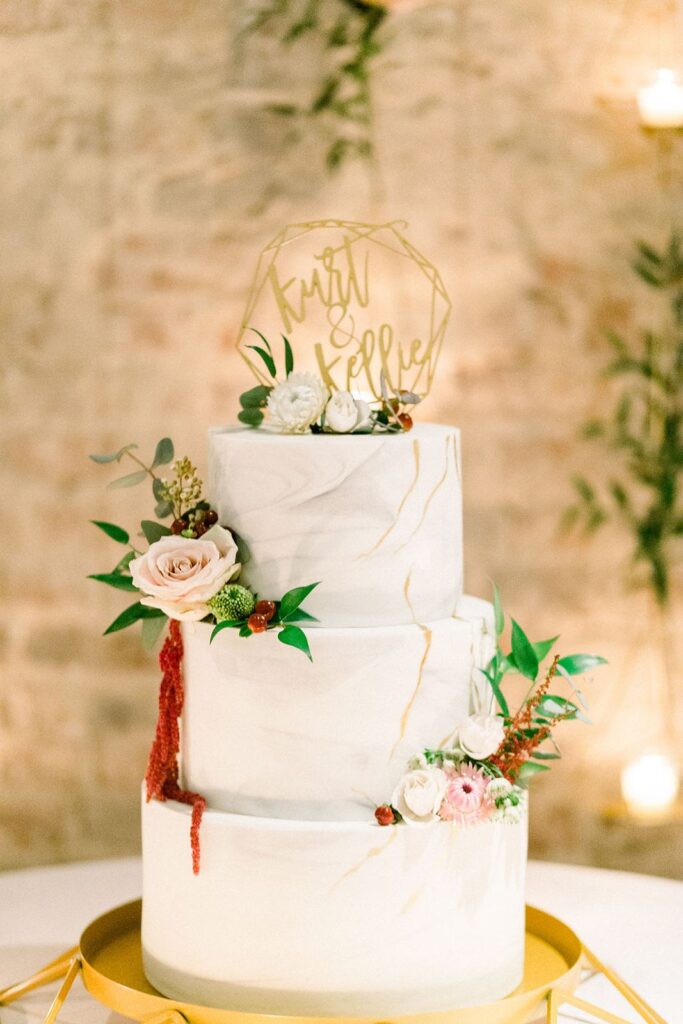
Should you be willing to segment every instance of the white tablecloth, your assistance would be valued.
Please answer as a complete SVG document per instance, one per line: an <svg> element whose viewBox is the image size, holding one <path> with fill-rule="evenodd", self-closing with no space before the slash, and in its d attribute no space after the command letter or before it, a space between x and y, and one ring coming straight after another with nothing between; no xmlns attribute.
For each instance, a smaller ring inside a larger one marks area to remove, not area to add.
<svg viewBox="0 0 683 1024"><path fill-rule="evenodd" d="M526 901L563 919L603 961L624 977L670 1024L683 1024L683 883L646 876L565 865L530 862ZM0 987L20 979L76 943L85 925L100 913L140 895L141 867L139 859L121 859L0 873ZM61 1024L100 1024L115 1017L96 1003L78 986L71 994L60 1016ZM50 992L43 989L0 1011L0 1024L36 1024L49 1004ZM600 977L585 982L580 995L637 1023L640 1019ZM578 1010L570 1009L564 1018L567 1022L587 1019Z"/></svg>

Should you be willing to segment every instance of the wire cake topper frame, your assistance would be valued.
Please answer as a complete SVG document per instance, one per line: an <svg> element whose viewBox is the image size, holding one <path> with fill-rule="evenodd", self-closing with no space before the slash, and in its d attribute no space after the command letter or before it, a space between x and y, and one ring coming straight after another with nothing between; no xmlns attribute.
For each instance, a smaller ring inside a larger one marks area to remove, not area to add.
<svg viewBox="0 0 683 1024"><path fill-rule="evenodd" d="M297 369L317 373L329 388L382 398L381 376L392 391L411 391L423 398L430 392L452 305L437 268L403 236L404 221L375 224L345 220L327 219L289 224L260 253L236 347L260 383L271 384L249 350L253 327L266 334L276 332L288 336L294 351Z"/></svg>

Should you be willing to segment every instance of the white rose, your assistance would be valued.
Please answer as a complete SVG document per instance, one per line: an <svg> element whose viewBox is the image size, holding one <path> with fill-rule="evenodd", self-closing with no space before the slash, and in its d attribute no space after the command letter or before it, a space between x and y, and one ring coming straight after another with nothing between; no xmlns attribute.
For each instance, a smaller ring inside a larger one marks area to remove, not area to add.
<svg viewBox="0 0 683 1024"><path fill-rule="evenodd" d="M349 391L336 391L329 400L325 409L325 428L336 433L348 433L358 430L362 430L371 426L370 413L370 408L367 402L359 399L355 399Z"/></svg>
<svg viewBox="0 0 683 1024"><path fill-rule="evenodd" d="M268 397L267 408L272 426L285 433L303 433L320 418L329 397L329 392L319 377L305 372L291 372L285 381L275 386Z"/></svg>
<svg viewBox="0 0 683 1024"><path fill-rule="evenodd" d="M129 566L133 581L142 593L141 604L162 610L170 619L199 621L209 613L207 602L227 582L239 573L240 566L237 560L237 546L230 532L216 524L200 539L185 538L181 536L164 536L150 546L147 552L132 561Z"/></svg>
<svg viewBox="0 0 683 1024"><path fill-rule="evenodd" d="M504 737L504 728L502 720L499 716L478 714L468 717L457 729L457 743L461 750L469 757L475 760L483 760L492 755L499 747Z"/></svg>
<svg viewBox="0 0 683 1024"><path fill-rule="evenodd" d="M428 823L436 820L443 800L448 780L447 775L440 769L415 769L406 773L394 791L392 798L392 805L408 823Z"/></svg>

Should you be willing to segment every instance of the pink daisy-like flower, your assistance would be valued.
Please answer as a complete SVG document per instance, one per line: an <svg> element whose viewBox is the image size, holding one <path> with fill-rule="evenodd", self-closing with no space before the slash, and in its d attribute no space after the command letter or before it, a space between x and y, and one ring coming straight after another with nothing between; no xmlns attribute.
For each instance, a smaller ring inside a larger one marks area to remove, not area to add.
<svg viewBox="0 0 683 1024"><path fill-rule="evenodd" d="M474 824L487 820L495 805L488 795L488 787L489 779L481 769L472 765L462 764L451 778L447 787L444 800L439 810L439 817L444 820L454 821L460 824Z"/></svg>

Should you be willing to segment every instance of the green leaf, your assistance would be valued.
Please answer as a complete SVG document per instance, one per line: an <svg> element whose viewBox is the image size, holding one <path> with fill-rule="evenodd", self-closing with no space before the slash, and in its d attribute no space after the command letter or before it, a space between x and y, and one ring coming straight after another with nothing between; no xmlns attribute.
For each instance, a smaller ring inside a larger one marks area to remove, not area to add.
<svg viewBox="0 0 683 1024"><path fill-rule="evenodd" d="M561 759L561 754L554 752L544 752L536 750L531 755L532 758L536 760L552 760Z"/></svg>
<svg viewBox="0 0 683 1024"><path fill-rule="evenodd" d="M535 713L540 716L547 718L553 718L570 713L573 717L578 710L577 706L572 702L558 695L550 694L546 694L541 700L535 709Z"/></svg>
<svg viewBox="0 0 683 1024"><path fill-rule="evenodd" d="M154 457L151 468L153 469L159 466L172 462L174 455L174 446L172 440L168 437L163 437L157 444Z"/></svg>
<svg viewBox="0 0 683 1024"><path fill-rule="evenodd" d="M300 608L295 612L290 614L287 618L287 622L319 622L319 619Z"/></svg>
<svg viewBox="0 0 683 1024"><path fill-rule="evenodd" d="M503 632L505 624L505 619L500 592L496 584L492 582L493 590L494 618L496 635L500 636Z"/></svg>
<svg viewBox="0 0 683 1024"><path fill-rule="evenodd" d="M144 481L147 476L147 471L143 469L116 479L108 484L108 489L117 489L130 487L138 484Z"/></svg>
<svg viewBox="0 0 683 1024"><path fill-rule="evenodd" d="M537 677L539 665L539 660L533 647L526 635L517 622L513 618L512 623L512 652L516 668L527 678L533 681Z"/></svg>
<svg viewBox="0 0 683 1024"><path fill-rule="evenodd" d="M131 561L138 556L134 550L129 550L122 558L113 569L113 573L121 573L126 571Z"/></svg>
<svg viewBox="0 0 683 1024"><path fill-rule="evenodd" d="M264 414L257 408L248 408L246 409L241 409L238 415L238 420L243 423L251 427L256 427L260 426L264 419Z"/></svg>
<svg viewBox="0 0 683 1024"><path fill-rule="evenodd" d="M266 404L272 388L265 385L258 385L245 392L240 396L240 403L243 409L257 409L261 408Z"/></svg>
<svg viewBox="0 0 683 1024"><path fill-rule="evenodd" d="M141 619L150 618L166 617L164 612L158 609L142 605L140 602L137 602L130 606L115 619L105 631L103 635L107 635L126 628Z"/></svg>
<svg viewBox="0 0 683 1024"><path fill-rule="evenodd" d="M212 643L216 636L225 629L232 628L241 628L244 624L243 620L223 620L223 621L215 625L210 637L210 643Z"/></svg>
<svg viewBox="0 0 683 1024"><path fill-rule="evenodd" d="M261 358L266 366L271 377L274 379L276 378L276 369L274 360L270 354L264 349L258 346L252 345L247 346L247 348L256 352Z"/></svg>
<svg viewBox="0 0 683 1024"><path fill-rule="evenodd" d="M603 664L607 664L607 660L601 656L590 654L575 654L566 656L560 659L558 663L558 669L563 673L570 675L578 675L589 671Z"/></svg>
<svg viewBox="0 0 683 1024"><path fill-rule="evenodd" d="M141 529L147 541L150 545L158 541L161 537L171 535L171 530L161 523L151 520L143 520L141 523Z"/></svg>
<svg viewBox="0 0 683 1024"><path fill-rule="evenodd" d="M313 660L306 635L302 629L295 625L286 625L278 634L278 640L282 643L302 651L308 658L311 662Z"/></svg>
<svg viewBox="0 0 683 1024"><path fill-rule="evenodd" d="M246 623L241 626L239 630L239 636L245 638L251 637L253 634L249 627Z"/></svg>
<svg viewBox="0 0 683 1024"><path fill-rule="evenodd" d="M89 458L93 461L99 464L104 464L119 461L126 452L139 446L135 444L128 444L112 454L98 455L91 454Z"/></svg>
<svg viewBox="0 0 683 1024"><path fill-rule="evenodd" d="M98 581L118 589L134 592L138 592L139 588L134 584L131 577L120 572L115 571L111 573L97 574L91 574L86 578Z"/></svg>
<svg viewBox="0 0 683 1024"><path fill-rule="evenodd" d="M151 650L160 636L164 629L166 624L165 617L154 617L152 618L144 618L142 621L142 639L143 645L146 650Z"/></svg>
<svg viewBox="0 0 683 1024"><path fill-rule="evenodd" d="M103 531L108 537L117 542L123 544L128 544L130 539L128 533L122 528L110 523L102 521L89 521Z"/></svg>
<svg viewBox="0 0 683 1024"><path fill-rule="evenodd" d="M281 620L286 620L296 611L310 593L318 586L320 581L308 585L290 589L281 599L279 612Z"/></svg>
<svg viewBox="0 0 683 1024"><path fill-rule="evenodd" d="M525 786L530 782L532 778L538 774L549 770L549 766L531 761L525 761L520 768L516 779L516 783Z"/></svg>
<svg viewBox="0 0 683 1024"><path fill-rule="evenodd" d="M158 519L166 518L173 512L173 507L171 503L167 501L162 501L155 505L154 512Z"/></svg>
<svg viewBox="0 0 683 1024"><path fill-rule="evenodd" d="M554 637L543 641L532 643L532 647L539 663L543 661L559 638L559 634Z"/></svg>
<svg viewBox="0 0 683 1024"><path fill-rule="evenodd" d="M163 502L168 500L166 486L160 478L154 477L152 480L152 489L154 497L157 502Z"/></svg>
<svg viewBox="0 0 683 1024"><path fill-rule="evenodd" d="M291 344L286 336L282 335L285 351L285 374L287 378L292 371L294 368L294 358Z"/></svg>

